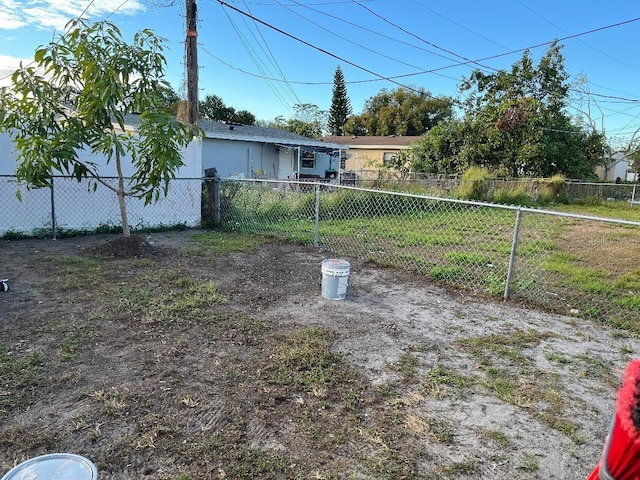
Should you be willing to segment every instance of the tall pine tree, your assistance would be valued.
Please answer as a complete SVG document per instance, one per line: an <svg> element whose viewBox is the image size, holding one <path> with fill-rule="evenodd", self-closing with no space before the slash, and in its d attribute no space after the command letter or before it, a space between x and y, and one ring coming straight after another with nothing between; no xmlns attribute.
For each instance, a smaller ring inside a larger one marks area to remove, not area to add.
<svg viewBox="0 0 640 480"><path fill-rule="evenodd" d="M341 136L345 133L343 130L348 118L352 112L350 100L347 95L346 85L343 73L339 65L334 74L332 101L329 112L328 127L330 134L336 136Z"/></svg>

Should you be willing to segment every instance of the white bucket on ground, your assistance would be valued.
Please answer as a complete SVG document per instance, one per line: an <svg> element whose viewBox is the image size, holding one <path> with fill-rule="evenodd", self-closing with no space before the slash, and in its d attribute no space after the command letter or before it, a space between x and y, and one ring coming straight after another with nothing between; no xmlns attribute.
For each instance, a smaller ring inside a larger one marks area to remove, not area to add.
<svg viewBox="0 0 640 480"><path fill-rule="evenodd" d="M349 261L338 259L328 259L322 261L322 297L333 300L343 300L346 296L350 266Z"/></svg>
<svg viewBox="0 0 640 480"><path fill-rule="evenodd" d="M52 453L33 458L24 462L13 468L2 477L2 480L30 480L34 479L61 480L98 480L98 473L96 467L91 461L79 455L68 453Z"/></svg>

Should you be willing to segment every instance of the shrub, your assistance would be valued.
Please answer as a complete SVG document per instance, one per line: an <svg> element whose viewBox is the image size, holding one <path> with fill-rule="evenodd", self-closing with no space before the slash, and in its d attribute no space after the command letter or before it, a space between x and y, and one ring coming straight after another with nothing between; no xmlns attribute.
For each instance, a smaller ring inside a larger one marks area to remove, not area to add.
<svg viewBox="0 0 640 480"><path fill-rule="evenodd" d="M566 179L563 175L557 174L550 178L542 180L540 184L542 188L539 195L538 202L542 204L557 202L567 203L566 193L564 187L566 183Z"/></svg>
<svg viewBox="0 0 640 480"><path fill-rule="evenodd" d="M583 206L599 206L603 205L603 201L600 197L596 196L591 196L580 199L577 200L576 203Z"/></svg>
<svg viewBox="0 0 640 480"><path fill-rule="evenodd" d="M501 204L523 206L533 206L535 201L522 189L512 190L504 188L496 189L491 196L491 201Z"/></svg>
<svg viewBox="0 0 640 480"><path fill-rule="evenodd" d="M475 200L485 200L488 192L490 175L488 170L486 168L476 167L469 167L461 177L461 182L456 192L456 196L464 199Z"/></svg>

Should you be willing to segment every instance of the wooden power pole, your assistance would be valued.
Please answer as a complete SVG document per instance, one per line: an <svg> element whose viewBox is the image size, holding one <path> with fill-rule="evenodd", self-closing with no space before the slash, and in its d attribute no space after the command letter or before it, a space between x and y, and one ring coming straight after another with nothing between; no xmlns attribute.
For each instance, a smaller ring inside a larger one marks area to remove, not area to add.
<svg viewBox="0 0 640 480"><path fill-rule="evenodd" d="M198 71L197 48L197 6L195 0L186 0L186 25L187 29L186 36L186 51L187 73L187 120L190 125L195 126L198 122Z"/></svg>

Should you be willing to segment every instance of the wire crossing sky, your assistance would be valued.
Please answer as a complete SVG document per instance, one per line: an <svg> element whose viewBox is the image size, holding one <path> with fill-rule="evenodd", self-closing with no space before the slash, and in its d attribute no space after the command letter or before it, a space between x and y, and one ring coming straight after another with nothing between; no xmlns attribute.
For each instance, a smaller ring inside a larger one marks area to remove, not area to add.
<svg viewBox="0 0 640 480"><path fill-rule="evenodd" d="M436 4L413 0L198 0L198 36L200 72L200 98L214 93L235 109L249 110L260 119L271 120L278 116L290 117L295 104L308 102L326 111L330 107L333 75L338 64L343 70L354 113L360 113L367 100L383 89L391 90L403 86L416 89L423 88L435 96L458 96L459 83L476 69L489 73L501 69L509 70L527 48L536 62L553 40L559 39L572 85L572 115L587 114L592 123L614 141L622 141L640 127L640 9L636 0L561 2L546 0L513 0L440 2ZM81 16L91 21L107 19L119 25L126 40L145 27L166 39L167 79L179 93L183 90L185 25L183 0L0 0L0 80L1 85L21 61L30 62L37 47L49 43L73 17Z"/></svg>

